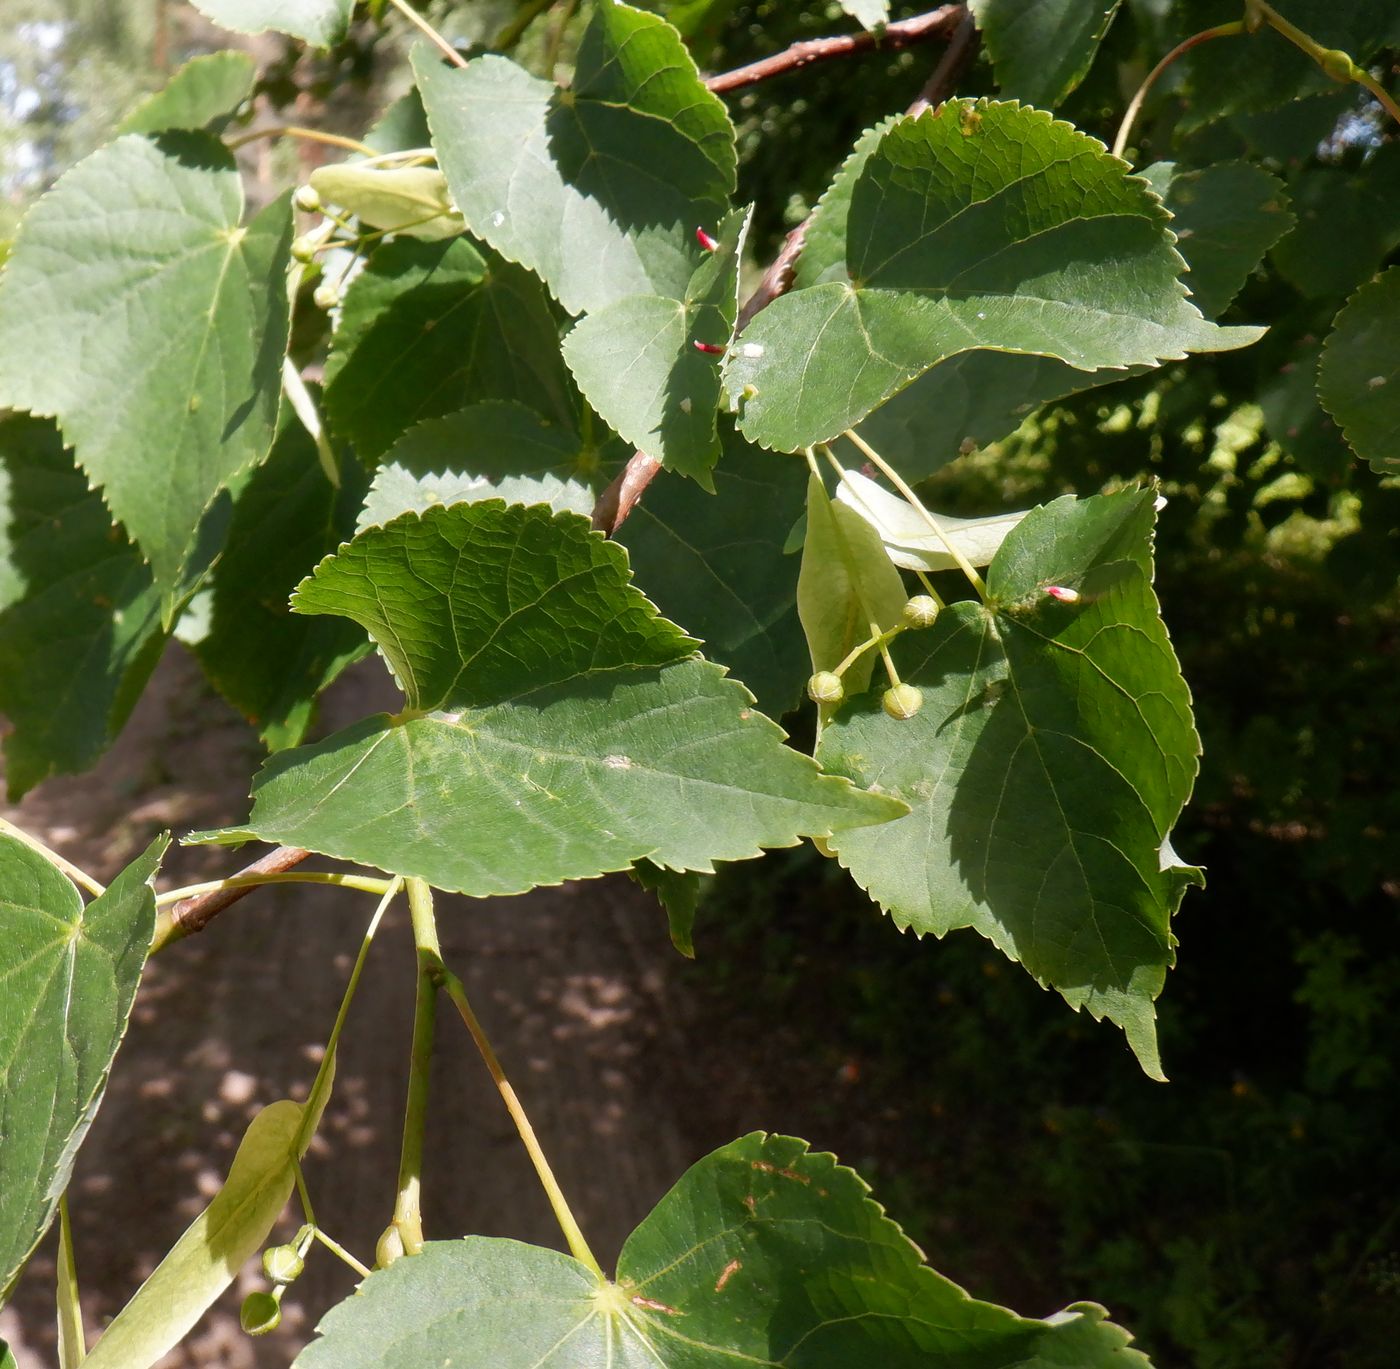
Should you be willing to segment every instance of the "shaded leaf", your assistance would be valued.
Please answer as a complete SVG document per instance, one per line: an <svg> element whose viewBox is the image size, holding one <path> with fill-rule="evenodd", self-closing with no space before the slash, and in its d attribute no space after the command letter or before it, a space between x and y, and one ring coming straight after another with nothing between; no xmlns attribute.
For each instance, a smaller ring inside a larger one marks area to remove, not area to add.
<svg viewBox="0 0 1400 1369"><path fill-rule="evenodd" d="M292 227L288 201L283 195L242 227L243 188L231 155L210 135L174 131L152 140L126 135L78 164L28 214L0 284L0 403L56 417L79 462L146 557L170 610L178 581L193 554L200 521L220 491L267 454L275 428L288 323L285 271Z"/></svg>
<svg viewBox="0 0 1400 1369"><path fill-rule="evenodd" d="M253 812L247 827L191 838L232 842L254 837L296 844L473 894L509 893L626 868L645 856L671 869L710 871L715 860L742 859L848 823L885 820L901 807L822 775L808 759L782 745L782 731L750 707L751 695L716 666L691 655L694 644L629 585L624 554L573 515L493 501L428 510L364 532L299 587L296 611L348 615L368 628L406 695L407 709L396 717L374 716L320 744L272 758L255 783Z"/></svg>
<svg viewBox="0 0 1400 1369"><path fill-rule="evenodd" d="M987 573L988 602L950 604L930 631L906 634L893 647L902 678L924 690L923 710L907 722L890 719L870 700L852 700L824 728L817 754L826 767L909 801L911 815L867 834L842 833L830 843L841 862L902 928L940 935L970 925L1072 1004L1120 1024L1146 1072L1160 1078L1152 1004L1175 957L1169 922L1193 873L1174 866L1167 840L1193 785L1199 749L1186 690L1151 588L1152 491L1131 491L1077 501L1068 496L1029 514L1007 538ZM1062 601L1044 592L1049 584L1077 593L1078 602Z"/></svg>
<svg viewBox="0 0 1400 1369"><path fill-rule="evenodd" d="M0 1141L0 1305L6 1300L22 1267L53 1220L79 1148L96 1113L114 1057L124 1035L154 929L155 905L151 881L169 840L160 836L86 907L69 878L38 853L13 837L0 833L0 943L6 950L0 977Z"/></svg>
<svg viewBox="0 0 1400 1369"><path fill-rule="evenodd" d="M992 61L998 86L1004 94L1047 109L1057 106L1082 82L1118 9L1119 0L970 0L970 6L987 52Z"/></svg>
<svg viewBox="0 0 1400 1369"><path fill-rule="evenodd" d="M4 741L6 780L13 799L50 775L85 771L112 741L161 654L160 600L148 569L76 466L51 421L14 416L0 423L0 709L14 726Z"/></svg>
<svg viewBox="0 0 1400 1369"><path fill-rule="evenodd" d="M922 1263L922 1254L872 1199L859 1175L796 1139L753 1133L705 1157L688 1171L627 1240L612 1284L565 1255L511 1241L478 1237L429 1244L421 1255L369 1276L358 1294L327 1313L296 1369L416 1369L426 1363L490 1364L495 1369L729 1369L738 1364L807 1369L879 1365L879 1369L1149 1369L1145 1356L1128 1348L1130 1337L1095 1304L1079 1303L1042 1322L978 1301Z"/></svg>
<svg viewBox="0 0 1400 1369"><path fill-rule="evenodd" d="M272 28L323 48L340 42L345 35L355 0L192 0L196 7L217 24L237 32L258 33Z"/></svg>
<svg viewBox="0 0 1400 1369"><path fill-rule="evenodd" d="M1184 264L1172 246L1165 212L1152 194L1097 142L1040 112L1009 104L958 101L892 126L866 160L852 191L847 230L847 280L816 285L778 299L756 318L725 363L731 392L742 401L740 426L753 441L787 451L835 436L943 358L978 349L1048 355L1083 371L1153 364L1194 351L1242 346L1258 337L1258 329L1218 329L1188 303L1178 275Z"/></svg>
<svg viewBox="0 0 1400 1369"><path fill-rule="evenodd" d="M428 241L455 237L465 230L465 221L453 206L442 171L432 167L367 167L348 163L319 167L311 173L310 183L324 201L339 206L369 227Z"/></svg>
<svg viewBox="0 0 1400 1369"><path fill-rule="evenodd" d="M163 89L148 97L118 125L117 132L151 134L170 129L201 129L215 133L221 132L234 112L252 93L257 73L255 60L245 52L229 50L194 57L177 70Z"/></svg>
<svg viewBox="0 0 1400 1369"><path fill-rule="evenodd" d="M472 231L505 256L537 273L570 313L582 313L634 294L681 299L702 254L693 239L695 226L717 224L727 211L736 176L735 134L720 100L706 90L677 33L660 18L609 0L598 0L582 40L571 86L565 93L500 56L479 56L463 70L445 68L426 46L415 50L413 61L441 166Z"/></svg>
<svg viewBox="0 0 1400 1369"><path fill-rule="evenodd" d="M1268 433L1306 473L1328 480L1335 479L1351 465L1355 459L1336 422L1321 406L1318 393L1318 366L1323 344L1309 332L1294 341L1274 373L1262 376L1258 396Z"/></svg>
<svg viewBox="0 0 1400 1369"><path fill-rule="evenodd" d="M693 927L698 904L706 891L710 877L691 871L679 872L666 869L646 860L638 862L628 873L642 889L655 894L667 915L669 932L673 945L684 956L694 960Z"/></svg>
<svg viewBox="0 0 1400 1369"><path fill-rule="evenodd" d="M529 273L485 253L464 238L438 243L398 240L378 248L348 290L326 368L326 408L334 431L353 443L361 460L373 463L411 425L482 400L516 400L557 421L573 425L573 389L559 354L557 329L542 289Z"/></svg>
<svg viewBox="0 0 1400 1369"><path fill-rule="evenodd" d="M1400 474L1400 267L1392 267L1358 290L1338 316L1333 329L1324 345L1319 369L1318 391L1323 404L1338 422L1350 447L1379 474Z"/></svg>

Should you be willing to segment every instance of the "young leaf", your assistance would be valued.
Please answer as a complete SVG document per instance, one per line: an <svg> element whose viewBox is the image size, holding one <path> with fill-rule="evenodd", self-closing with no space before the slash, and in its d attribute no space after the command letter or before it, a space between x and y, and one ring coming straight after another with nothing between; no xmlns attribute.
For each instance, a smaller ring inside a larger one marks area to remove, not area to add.
<svg viewBox="0 0 1400 1369"><path fill-rule="evenodd" d="M0 403L56 418L74 454L150 564L168 618L202 518L221 490L267 454L274 434L288 324L285 272L291 235L289 201L284 195L242 226L243 191L233 158L215 139L203 133L171 132L152 140L127 134L71 169L27 216L0 284Z"/></svg>
<svg viewBox="0 0 1400 1369"><path fill-rule="evenodd" d="M692 655L694 644L629 585L624 554L573 515L491 501L428 510L364 532L302 584L293 603L298 612L348 615L368 628L407 697L404 713L370 718L318 745L273 758L255 782L253 812L247 827L190 838L234 842L255 837L308 847L473 895L508 893L626 868L645 856L671 869L709 871L716 860L745 859L813 832L893 817L903 806L822 775L811 761L783 745L781 730L750 707L751 695L718 667Z"/></svg>
<svg viewBox="0 0 1400 1369"><path fill-rule="evenodd" d="M317 168L311 173L310 183L324 201L336 205L359 218L365 226L431 242L454 237L464 232L465 222L452 204L443 173L434 167L363 167L351 162Z"/></svg>
<svg viewBox="0 0 1400 1369"><path fill-rule="evenodd" d="M84 1362L86 1369L148 1369L183 1339L265 1241L294 1188L294 1162L306 1148L303 1120L307 1106L283 1099L261 1109L249 1125L235 1155L224 1185L111 1323Z"/></svg>
<svg viewBox="0 0 1400 1369"><path fill-rule="evenodd" d="M321 47L334 45L344 39L355 0L193 0L196 8L222 27L241 33L257 33L272 29Z"/></svg>
<svg viewBox="0 0 1400 1369"><path fill-rule="evenodd" d="M12 799L54 773L77 773L89 767L114 738L159 657L165 639L160 627L160 596L154 589L149 568L113 523L101 499L74 464L52 422L15 415L0 423L0 709L14 726L4 740L6 778Z"/></svg>
<svg viewBox="0 0 1400 1369"><path fill-rule="evenodd" d="M1120 0L970 0L970 6L1003 95L1045 108L1057 107L1083 80L1118 9Z"/></svg>
<svg viewBox="0 0 1400 1369"><path fill-rule="evenodd" d="M488 1364L496 1369L732 1369L738 1365L812 1369L934 1369L976 1365L980 1369L1151 1369L1145 1356L1127 1347L1131 1338L1096 1305L1080 1302L1043 1322L976 1300L923 1263L922 1254L872 1199L860 1175L793 1138L753 1133L705 1157L688 1171L625 1242L615 1283L602 1280L572 1258L544 1249L489 1237L428 1244L421 1255L369 1276L358 1294L328 1312L294 1369L415 1369L427 1363Z"/></svg>
<svg viewBox="0 0 1400 1369"><path fill-rule="evenodd" d="M655 894L667 914L670 937L675 948L687 958L694 959L693 928L697 908L711 878L695 872L679 872L666 869L647 860L641 860L628 873L641 888Z"/></svg>
<svg viewBox="0 0 1400 1369"><path fill-rule="evenodd" d="M889 0L840 0L840 8L868 30L873 30L887 23L889 18Z"/></svg>
<svg viewBox="0 0 1400 1369"><path fill-rule="evenodd" d="M734 132L721 101L706 90L677 33L660 18L612 0L598 0L582 40L570 89L564 92L500 56L479 56L463 70L444 68L430 48L417 48L412 58L442 169L472 231L506 257L535 271L569 312L577 315L634 294L682 299L701 255L693 237L695 226L717 224L726 213L737 175Z"/></svg>
<svg viewBox="0 0 1400 1369"><path fill-rule="evenodd" d="M1400 312L1400 267L1392 267L1358 290L1338 316L1323 349L1319 370L1318 391L1324 406L1339 423L1350 446L1380 474L1400 474Z"/></svg>
<svg viewBox="0 0 1400 1369"><path fill-rule="evenodd" d="M70 1176L76 1153L99 1106L111 1064L124 1035L154 929L155 906L151 880L169 840L163 835L121 872L104 894L85 906L71 881L43 856L11 836L0 834L0 945L5 946L5 967L0 977L0 1075L4 1082L3 1144L0 1148L0 1305L6 1300L19 1272L52 1221Z"/></svg>
<svg viewBox="0 0 1400 1369"><path fill-rule="evenodd" d="M335 433L354 444L359 459L372 464L413 424L483 400L516 400L554 420L573 426L576 402L560 355L557 329L543 291L529 273L484 252L463 237L439 243L398 240L378 248L347 293L326 368L326 408Z"/></svg>
<svg viewBox="0 0 1400 1369"><path fill-rule="evenodd" d="M230 50L196 56L179 68L164 88L147 98L118 125L117 133L153 134L171 129L199 129L220 133L233 113L252 93L257 73L256 63L248 53Z"/></svg>
<svg viewBox="0 0 1400 1369"><path fill-rule="evenodd" d="M1070 496L1031 512L1006 539L987 573L988 602L951 604L930 631L906 634L894 646L901 678L923 690L925 706L907 722L889 719L872 700L854 700L824 727L817 755L826 767L910 802L910 816L867 833L841 833L830 842L841 862L902 928L939 935L970 925L1072 1004L1119 1023L1147 1073L1161 1078L1152 1006L1174 957L1169 922L1193 873L1171 865L1167 838L1192 788L1199 752L1189 699L1151 588L1152 491L1133 491L1076 501Z"/></svg>
<svg viewBox="0 0 1400 1369"><path fill-rule="evenodd" d="M488 401L411 427L386 454L360 512L356 532L387 522L408 511L421 512L434 506L499 498L509 503L544 503L556 510L590 515L595 501L593 481L597 466L597 454L584 450L577 433L551 424L520 404Z"/></svg>
<svg viewBox="0 0 1400 1369"><path fill-rule="evenodd" d="M818 285L781 297L758 316L725 362L730 393L742 399L740 426L753 441L787 451L832 438L938 362L962 352L983 349L1052 357L1081 371L1154 364L1192 352L1242 346L1259 336L1257 328L1220 329L1206 322L1187 300L1178 276L1183 264L1167 232L1167 215L1154 196L1097 142L1040 112L1009 104L957 101L889 128L866 160L853 187L847 226L847 280Z"/></svg>
<svg viewBox="0 0 1400 1369"><path fill-rule="evenodd" d="M872 635L872 628L883 632L899 624L908 597L900 576L872 525L846 505L830 501L820 480L812 474L808 485L806 534L797 591L798 610L809 648L812 671L831 671L844 661L851 650ZM843 675L847 693L860 693L868 687L876 658L872 650L851 665Z"/></svg>

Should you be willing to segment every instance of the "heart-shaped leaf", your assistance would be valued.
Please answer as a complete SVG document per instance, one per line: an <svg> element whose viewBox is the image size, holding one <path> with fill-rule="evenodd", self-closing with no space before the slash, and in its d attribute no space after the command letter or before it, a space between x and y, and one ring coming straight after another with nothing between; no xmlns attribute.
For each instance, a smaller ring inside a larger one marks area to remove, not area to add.
<svg viewBox="0 0 1400 1369"><path fill-rule="evenodd" d="M1084 80L1121 0L970 0L970 7L995 72L998 85L1004 94L1047 109L1056 107Z"/></svg>
<svg viewBox="0 0 1400 1369"><path fill-rule="evenodd" d="M231 50L196 56L179 68L164 87L137 106L118 126L118 132L152 134L171 129L203 129L216 133L221 131L232 114L252 93L257 73L256 63L249 53Z"/></svg>
<svg viewBox="0 0 1400 1369"><path fill-rule="evenodd" d="M1339 423L1350 446L1380 474L1400 474L1400 315L1400 267L1392 267L1356 292L1338 316L1321 354L1318 389L1323 404Z"/></svg>

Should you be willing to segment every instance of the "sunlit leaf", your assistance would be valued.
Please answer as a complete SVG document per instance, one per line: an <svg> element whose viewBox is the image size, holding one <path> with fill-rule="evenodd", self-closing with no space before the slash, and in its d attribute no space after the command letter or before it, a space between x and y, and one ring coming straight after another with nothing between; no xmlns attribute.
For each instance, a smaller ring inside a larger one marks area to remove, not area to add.
<svg viewBox="0 0 1400 1369"><path fill-rule="evenodd" d="M216 23L228 29L245 33L257 33L272 29L323 47L340 42L344 38L355 0L192 0L196 7Z"/></svg>
<svg viewBox="0 0 1400 1369"><path fill-rule="evenodd" d="M116 132L152 134L170 129L202 129L216 133L221 131L233 113L252 94L257 72L256 63L248 53L231 50L196 56L179 68L164 88L147 98L121 122Z"/></svg>

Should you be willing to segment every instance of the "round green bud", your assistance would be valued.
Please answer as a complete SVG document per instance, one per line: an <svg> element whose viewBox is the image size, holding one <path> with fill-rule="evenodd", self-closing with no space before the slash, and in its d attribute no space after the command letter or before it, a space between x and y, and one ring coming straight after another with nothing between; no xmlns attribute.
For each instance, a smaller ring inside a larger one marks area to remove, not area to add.
<svg viewBox="0 0 1400 1369"><path fill-rule="evenodd" d="M266 1275L271 1282L282 1285L289 1284L299 1277L304 1267L304 1260L295 1245L288 1244L266 1248L263 1253L262 1258L263 1267Z"/></svg>
<svg viewBox="0 0 1400 1369"><path fill-rule="evenodd" d="M913 717L923 706L923 694L917 687L907 684L899 684L885 691L882 697L882 706L886 714L898 720L907 720Z"/></svg>
<svg viewBox="0 0 1400 1369"><path fill-rule="evenodd" d="M326 310L333 308L339 301L339 291L334 285L327 283L318 286L314 291L312 298L316 307Z"/></svg>
<svg viewBox="0 0 1400 1369"><path fill-rule="evenodd" d="M298 187L294 193L293 198L297 208L309 213L318 212L322 206L321 198L315 188L307 183Z"/></svg>
<svg viewBox="0 0 1400 1369"><path fill-rule="evenodd" d="M243 1301L240 1311L240 1325L247 1334L255 1336L264 1335L276 1329L281 1319L280 1299L272 1293L257 1291L249 1294Z"/></svg>
<svg viewBox="0 0 1400 1369"><path fill-rule="evenodd" d="M396 1224L392 1223L385 1228L376 1245L376 1268L386 1269L406 1253L401 1233Z"/></svg>
<svg viewBox="0 0 1400 1369"><path fill-rule="evenodd" d="M1347 83L1356 79L1359 74L1359 70L1350 55L1340 49L1323 49L1319 55L1319 64L1328 77L1339 83Z"/></svg>
<svg viewBox="0 0 1400 1369"><path fill-rule="evenodd" d="M294 260L303 263L310 263L315 258L315 244L308 236L300 236L293 240L290 249L290 254Z"/></svg>
<svg viewBox="0 0 1400 1369"><path fill-rule="evenodd" d="M809 698L818 703L827 704L836 704L841 702L845 694L844 686L840 676L830 671L820 671L811 676L807 684L807 691Z"/></svg>
<svg viewBox="0 0 1400 1369"><path fill-rule="evenodd" d="M902 615L905 626L915 629L923 629L933 626L939 612L939 605L930 595L918 595L910 598L904 607Z"/></svg>

